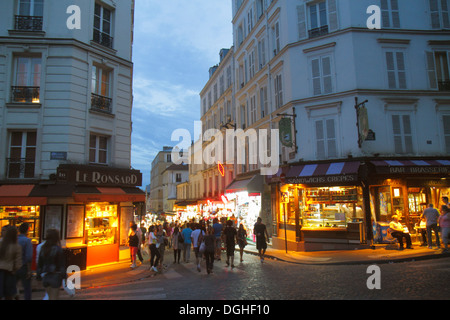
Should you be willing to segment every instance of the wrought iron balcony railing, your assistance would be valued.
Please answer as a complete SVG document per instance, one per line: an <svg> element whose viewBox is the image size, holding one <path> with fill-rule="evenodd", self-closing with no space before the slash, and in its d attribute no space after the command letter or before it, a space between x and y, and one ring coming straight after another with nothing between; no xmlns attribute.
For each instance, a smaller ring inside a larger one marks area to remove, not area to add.
<svg viewBox="0 0 450 320"><path fill-rule="evenodd" d="M108 113L112 113L112 99L108 97L103 96L92 93L91 96L91 109L97 111Z"/></svg>
<svg viewBox="0 0 450 320"><path fill-rule="evenodd" d="M14 102L37 103L40 103L40 87L17 86L12 86L11 93L12 91L12 96L11 101Z"/></svg>
<svg viewBox="0 0 450 320"><path fill-rule="evenodd" d="M19 158L7 158L7 174L6 172L7 179L25 179L34 178L35 174L35 159Z"/></svg>
<svg viewBox="0 0 450 320"><path fill-rule="evenodd" d="M104 46L112 49L113 47L113 38L108 34L95 29L94 28L93 37L93 41L98 43Z"/></svg>
<svg viewBox="0 0 450 320"><path fill-rule="evenodd" d="M439 91L450 91L450 81L446 80L448 81L439 81L438 83Z"/></svg>
<svg viewBox="0 0 450 320"><path fill-rule="evenodd" d="M327 25L309 30L309 38L313 38L328 34L329 32L328 25Z"/></svg>
<svg viewBox="0 0 450 320"><path fill-rule="evenodd" d="M41 16L30 16L16 15L15 18L15 30L28 31L42 31L43 27L43 17Z"/></svg>

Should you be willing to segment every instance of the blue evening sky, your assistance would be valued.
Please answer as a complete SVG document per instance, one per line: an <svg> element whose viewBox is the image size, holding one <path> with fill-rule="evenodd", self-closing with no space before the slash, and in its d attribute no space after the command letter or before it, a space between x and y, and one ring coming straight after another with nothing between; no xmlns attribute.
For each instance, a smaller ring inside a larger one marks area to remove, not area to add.
<svg viewBox="0 0 450 320"><path fill-rule="evenodd" d="M194 122L200 119L200 93L209 78L209 68L219 63L219 50L232 47L231 0L136 0L133 54L134 71L133 94L134 98L132 119L133 123L131 165L135 169L140 170L143 175L143 188L150 183L151 162L163 146L174 146L179 143L171 141L172 132L179 128L188 129L193 136Z"/></svg>

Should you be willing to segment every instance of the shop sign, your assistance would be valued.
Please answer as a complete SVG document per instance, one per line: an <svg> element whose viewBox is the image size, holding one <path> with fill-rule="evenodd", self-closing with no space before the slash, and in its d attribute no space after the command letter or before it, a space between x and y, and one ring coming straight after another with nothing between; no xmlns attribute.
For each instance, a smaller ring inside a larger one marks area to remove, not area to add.
<svg viewBox="0 0 450 320"><path fill-rule="evenodd" d="M325 184L329 185L333 185L341 183L350 183L358 181L358 176L354 174L349 174L345 175L338 175L320 176L298 177L287 178L286 183L291 184L295 184L316 185L321 185Z"/></svg>
<svg viewBox="0 0 450 320"><path fill-rule="evenodd" d="M63 165L57 168L57 178L59 182L74 183L80 185L107 186L127 187L142 186L142 174L137 170L128 170L109 168L99 168L88 166L79 166Z"/></svg>
<svg viewBox="0 0 450 320"><path fill-rule="evenodd" d="M377 167L377 173L384 174L450 174L450 168L443 166L391 166L389 167Z"/></svg>

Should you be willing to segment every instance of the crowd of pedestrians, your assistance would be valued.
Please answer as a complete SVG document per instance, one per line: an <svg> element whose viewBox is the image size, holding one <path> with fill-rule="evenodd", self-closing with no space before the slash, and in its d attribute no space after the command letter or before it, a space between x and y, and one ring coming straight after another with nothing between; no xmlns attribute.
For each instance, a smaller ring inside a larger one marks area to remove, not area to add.
<svg viewBox="0 0 450 320"><path fill-rule="evenodd" d="M167 223L150 225L147 230L142 223L139 228L134 222L130 222L129 239L128 243L130 248L131 259L131 268L135 268L137 264L138 253L141 247L149 255L150 270L156 272L160 272L168 267L164 262L164 254L165 250L169 249L173 250L173 264L187 263L191 263L191 253L195 261L195 265L198 272L201 272L201 263L204 259L206 266L206 271L208 274L213 273L214 265L214 261L221 261L222 251L225 251L227 267L235 268L234 258L236 246L239 246L240 260L242 264L244 249L247 244L248 232L241 223L237 229L234 224L234 220L225 220L221 222L216 218L211 221L187 222L183 224L176 222L171 224ZM262 263L264 260L264 256L269 238L266 227L262 222L260 217L254 227L254 232L256 236L256 243ZM143 262L141 254L138 259ZM137 230L139 230L139 237Z"/></svg>

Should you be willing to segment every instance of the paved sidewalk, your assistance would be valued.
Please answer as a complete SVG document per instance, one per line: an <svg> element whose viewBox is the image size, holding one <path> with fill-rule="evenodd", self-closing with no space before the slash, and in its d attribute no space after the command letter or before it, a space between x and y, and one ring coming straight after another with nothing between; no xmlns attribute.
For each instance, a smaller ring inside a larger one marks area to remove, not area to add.
<svg viewBox="0 0 450 320"><path fill-rule="evenodd" d="M430 249L416 245L413 250L406 249L401 251L393 248L385 244L380 245L376 245L371 249L307 252L297 252L273 249L269 244L264 258L282 261L290 263L309 265L339 265L362 264L378 264L409 261L414 261L450 257L450 253L443 254L442 250ZM104 286L105 287L113 285L130 283L149 277L153 277L157 274L149 270L149 257L144 254L144 263L134 269L130 269L130 260L123 260L116 263L89 268L81 272L81 289ZM33 277L33 300L40 300L44 295L44 290L41 282L36 281ZM258 254L255 244L249 241L249 243L244 250L245 254ZM66 293L62 292L61 295L68 297ZM235 254L239 255L238 247Z"/></svg>

